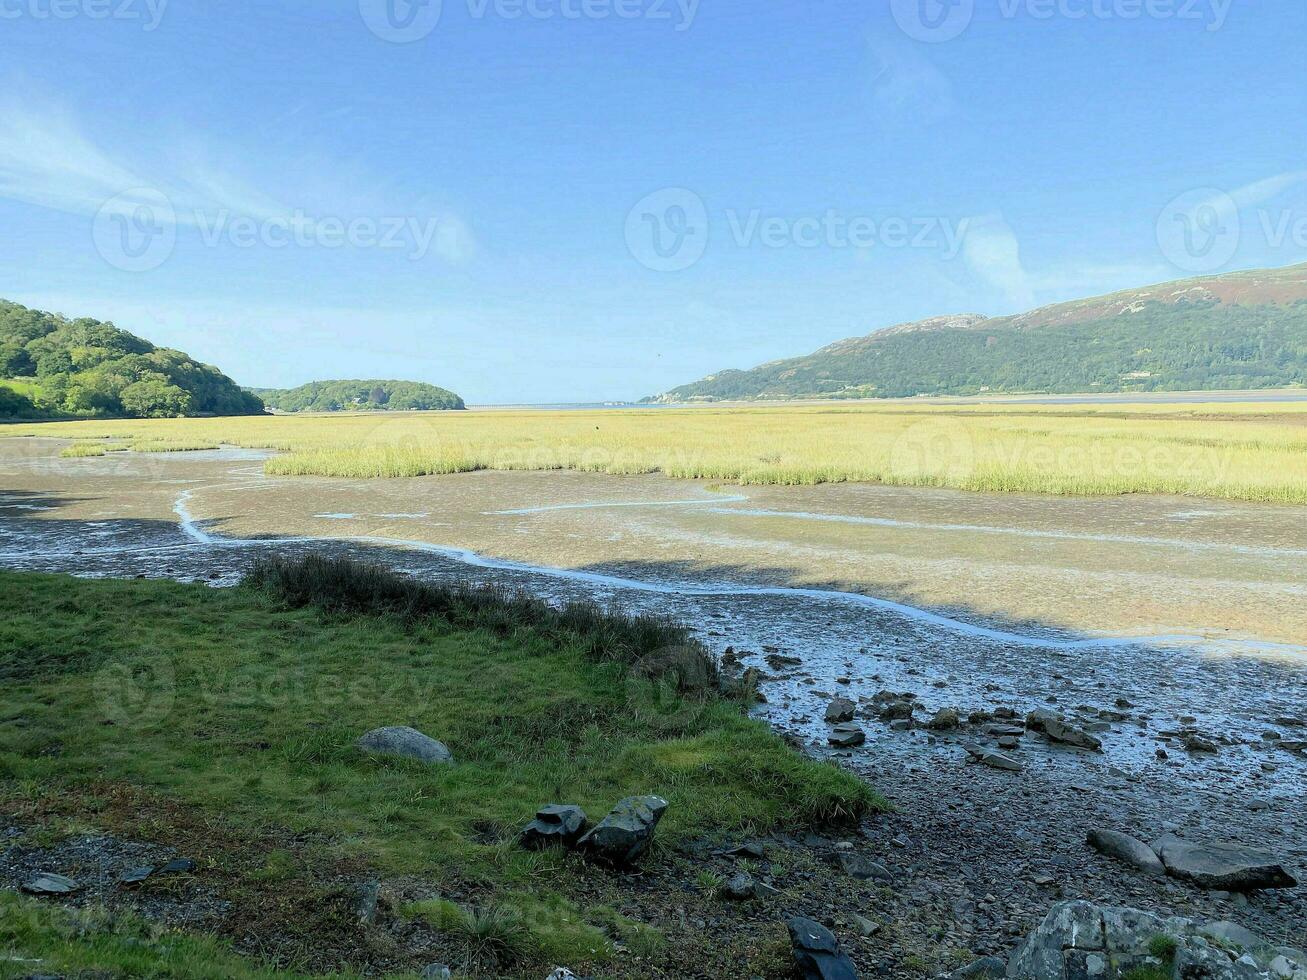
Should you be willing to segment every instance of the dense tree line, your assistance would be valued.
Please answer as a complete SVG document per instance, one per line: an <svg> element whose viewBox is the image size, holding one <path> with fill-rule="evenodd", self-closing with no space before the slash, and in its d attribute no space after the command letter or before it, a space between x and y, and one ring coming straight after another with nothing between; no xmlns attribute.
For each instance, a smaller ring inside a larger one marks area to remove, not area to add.
<svg viewBox="0 0 1307 980"><path fill-rule="evenodd" d="M426 383L396 380L330 380L313 382L291 389L252 389L269 407L286 412L461 410L465 408L463 399L451 391Z"/></svg>
<svg viewBox="0 0 1307 980"><path fill-rule="evenodd" d="M1067 325L1019 329L1004 319L970 328L898 333L878 339L874 335L834 351L770 363L750 371L729 371L673 390L659 400L790 398L797 397L904 397L922 394L974 395L984 392L1044 392L1048 393L1248 389L1307 384L1307 300L1286 306L1225 305L1214 302L1175 304L1150 303L1135 312Z"/></svg>
<svg viewBox="0 0 1307 980"><path fill-rule="evenodd" d="M0 416L49 417L76 416L123 416L153 418L202 415L246 415L263 413L264 404L214 367L197 362L180 351L158 347L111 324L84 317L74 320L0 300Z"/></svg>

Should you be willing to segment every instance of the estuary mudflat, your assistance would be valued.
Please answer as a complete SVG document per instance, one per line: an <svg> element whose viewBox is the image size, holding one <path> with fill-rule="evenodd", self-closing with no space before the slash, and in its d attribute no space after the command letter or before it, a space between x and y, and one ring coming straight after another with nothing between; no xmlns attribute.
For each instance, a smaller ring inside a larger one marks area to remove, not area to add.
<svg viewBox="0 0 1307 980"><path fill-rule="evenodd" d="M758 671L765 701L754 712L809 751L861 774L902 807L874 830L901 887L880 897L901 955L920 955L918 929L943 930L938 945L1000 951L1008 935L1036 924L1050 895L1115 896L1136 905L1239 918L1287 942L1300 936L1305 908L1294 892L1245 900L1142 877L1122 886L1119 871L1083 846L1088 830L1112 826L1146 838L1169 827L1195 836L1270 842L1289 861L1307 865L1307 757L1302 752L1307 694L1307 508L1165 496L1061 497L847 484L786 488L563 471L493 471L381 480L266 476L267 451L240 449L62 458L63 440L17 439L0 441L0 560L7 568L108 576L151 576L233 585L259 555L323 550L381 561L429 580L495 582L552 599L587 598L682 619L718 654ZM1050 707L1091 719L1102 752L1087 752L1028 737L1011 753L1023 770L1017 774L968 764L968 746L992 740L980 718ZM852 749L831 748L825 706L839 695L859 705L868 742ZM908 731L875 717L876 697L885 691L912 699L919 724ZM921 724L948 707L959 711L961 726L935 731ZM1212 740L1215 754L1186 751L1188 733Z"/></svg>

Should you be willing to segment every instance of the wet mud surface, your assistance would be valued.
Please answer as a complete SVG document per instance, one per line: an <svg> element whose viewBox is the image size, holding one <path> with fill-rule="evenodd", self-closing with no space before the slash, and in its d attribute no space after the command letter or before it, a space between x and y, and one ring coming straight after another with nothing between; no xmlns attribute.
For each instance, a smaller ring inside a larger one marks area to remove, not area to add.
<svg viewBox="0 0 1307 980"><path fill-rule="evenodd" d="M979 952L1004 951L1060 897L1083 897L1201 917L1233 919L1284 943L1307 943L1307 888L1236 897L1144 876L1085 847L1090 828L1117 829L1149 841L1167 830L1198 840L1234 841L1273 850L1302 879L1307 873L1307 557L1307 510L1177 498L1047 499L856 486L740 488L650 477L617 478L575 473L492 473L393 481L265 479L259 453L236 451L60 460L54 440L0 440L0 567L99 576L151 576L233 585L258 554L325 549L383 560L425 578L500 582L558 599L582 597L658 611L687 621L719 654L728 648L763 675L760 716L819 754L861 773L896 804L899 812L872 822L860 842L894 874L892 886L861 894L861 911L886 925L876 941L904 955L961 947ZM966 745L995 746L996 738L966 716L996 709L1055 708L1098 730L1102 752L1060 747L1029 733L1009 752L1024 768L1008 773L970 763ZM965 721L957 731L897 730L872 715L871 700L881 690L912 694L922 723L939 708L956 707ZM837 694L855 701L867 744L838 752L827 745L826 703ZM1187 751L1181 739L1194 731L1214 743L1216 753Z"/></svg>

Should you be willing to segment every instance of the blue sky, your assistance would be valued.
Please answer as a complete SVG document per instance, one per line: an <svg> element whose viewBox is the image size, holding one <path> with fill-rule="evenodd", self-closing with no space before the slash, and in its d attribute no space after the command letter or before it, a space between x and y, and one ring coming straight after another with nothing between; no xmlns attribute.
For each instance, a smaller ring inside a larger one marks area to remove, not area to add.
<svg viewBox="0 0 1307 980"><path fill-rule="evenodd" d="M1307 4L1245 0L882 0L444 0L410 8L405 0L0 0L0 295L33 306L102 318L216 364L243 384L283 387L322 377L408 377L449 386L476 403L636 399L724 367L746 367L902 321L949 312L997 313L1191 274L1307 261L1307 80L1301 66Z"/></svg>

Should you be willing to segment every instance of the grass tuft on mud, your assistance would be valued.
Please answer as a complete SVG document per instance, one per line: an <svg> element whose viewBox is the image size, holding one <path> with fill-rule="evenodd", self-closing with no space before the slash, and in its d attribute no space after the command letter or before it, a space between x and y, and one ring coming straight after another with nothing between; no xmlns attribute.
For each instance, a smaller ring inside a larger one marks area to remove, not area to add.
<svg viewBox="0 0 1307 980"><path fill-rule="evenodd" d="M301 965L279 951L294 946L314 969L418 967L400 951L379 961L357 943L357 927L336 900L306 900L368 877L419 883L430 895L457 895L466 909L503 909L528 932L463 918L439 933L455 951L482 942L484 957L515 960L504 976L538 973L534 957L561 953L551 922L573 924L574 969L603 962L613 951L598 935L642 934L654 956L658 937L636 924L621 925L586 897L606 876L561 853L526 852L511 837L543 802L578 802L596 820L622 796L655 792L671 802L652 862L679 843L857 818L883 805L865 784L839 769L801 757L736 703L704 692L688 697L644 661L672 640L677 649L696 647L670 624L642 623L614 612L550 610L520 598L435 590L363 568L282 563L263 567L248 587L225 590L160 581L83 580L65 576L0 573L0 671L7 691L0 713L0 817L50 834L100 832L166 844L195 856L242 915L232 921L230 939L253 933L280 965ZM458 764L436 767L365 757L352 744L364 731L384 725L410 725L450 745ZM214 839L247 841L233 852ZM122 798L155 801L123 806Z"/></svg>
<svg viewBox="0 0 1307 980"><path fill-rule="evenodd" d="M520 630L530 630L557 643L575 644L588 657L630 665L657 660L697 661L692 672L700 679L699 688L715 686L717 667L707 649L683 625L665 617L629 613L587 602L571 602L560 608L529 594L493 586L450 586L419 581L377 564L319 555L294 558L271 557L260 560L246 578L246 585L269 593L294 608L315 607L329 614L394 616L409 622L438 620L460 629L484 629L506 637ZM667 651L676 651L680 657L667 657Z"/></svg>

